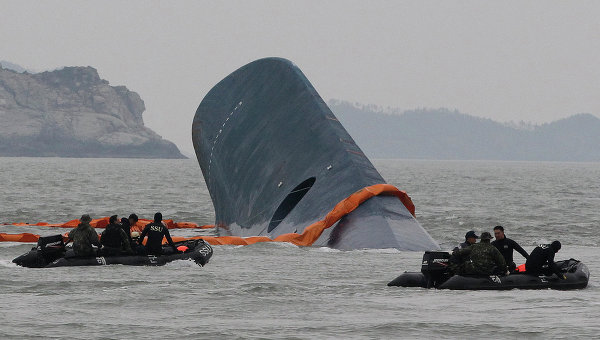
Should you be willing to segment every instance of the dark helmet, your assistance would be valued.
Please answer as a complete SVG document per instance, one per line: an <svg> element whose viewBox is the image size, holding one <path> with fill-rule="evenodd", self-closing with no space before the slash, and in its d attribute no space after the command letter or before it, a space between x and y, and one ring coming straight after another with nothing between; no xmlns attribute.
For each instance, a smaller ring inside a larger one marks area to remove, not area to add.
<svg viewBox="0 0 600 340"><path fill-rule="evenodd" d="M155 213L154 217L154 221L157 222L161 222L162 220L162 214L160 212L156 212L158 213Z"/></svg>
<svg viewBox="0 0 600 340"><path fill-rule="evenodd" d="M554 251L554 252L558 252L561 248L561 243L557 240L555 241L553 241L550 246Z"/></svg>
<svg viewBox="0 0 600 340"><path fill-rule="evenodd" d="M465 239L471 238L472 237L478 239L476 238L480 238L476 235L475 231L471 230L472 231L468 231L465 236Z"/></svg>
<svg viewBox="0 0 600 340"><path fill-rule="evenodd" d="M487 240L491 240L493 238L489 232L483 232L482 234L481 232L481 237L480 237L482 241Z"/></svg>

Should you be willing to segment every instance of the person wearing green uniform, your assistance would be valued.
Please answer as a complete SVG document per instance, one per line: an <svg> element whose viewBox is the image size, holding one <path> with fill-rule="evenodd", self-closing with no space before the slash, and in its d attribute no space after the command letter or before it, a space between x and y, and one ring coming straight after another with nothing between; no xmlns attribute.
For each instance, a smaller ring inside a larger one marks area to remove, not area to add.
<svg viewBox="0 0 600 340"><path fill-rule="evenodd" d="M68 239L67 243L72 240L73 242L73 249L75 256L82 257L96 256L96 250L91 246L94 245L99 248L101 247L98 236L94 229L90 224L91 220L90 216L88 214L84 214L81 218L78 226L70 231L68 235Z"/></svg>
<svg viewBox="0 0 600 340"><path fill-rule="evenodd" d="M456 255L463 257L468 257L467 261L465 262L460 275L489 276L495 274L506 274L507 268L504 258L497 248L490 243L492 237L489 232L482 232L480 238L480 242L472 245L469 247L455 251Z"/></svg>

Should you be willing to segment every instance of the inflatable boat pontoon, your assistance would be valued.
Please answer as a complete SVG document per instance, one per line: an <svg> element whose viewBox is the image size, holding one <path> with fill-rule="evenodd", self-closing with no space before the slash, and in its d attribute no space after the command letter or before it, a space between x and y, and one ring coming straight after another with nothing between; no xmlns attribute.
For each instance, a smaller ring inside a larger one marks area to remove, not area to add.
<svg viewBox="0 0 600 340"><path fill-rule="evenodd" d="M387 286L416 287L461 290L498 290L521 289L553 289L562 290L581 289L587 286L590 274L587 266L578 260L572 259L555 262L567 279L560 279L555 275L545 276L529 275L525 273L514 273L504 276L495 275L482 277L451 275L448 268L449 252L430 251L424 253L421 272L405 272L390 282Z"/></svg>
<svg viewBox="0 0 600 340"><path fill-rule="evenodd" d="M184 246L188 249L180 253L173 253L171 246L163 246L163 255L158 256L154 255L132 255L110 256L82 257L76 257L71 255L72 251L66 249L62 239L62 235L58 235L39 238L37 246L33 248L28 252L14 259L12 262L20 266L34 268L44 268L70 266L90 266L118 264L136 266L159 266L177 260L192 260L202 267L208 262L212 255L213 251L209 244L200 239L196 240L189 240L175 243L176 246Z"/></svg>

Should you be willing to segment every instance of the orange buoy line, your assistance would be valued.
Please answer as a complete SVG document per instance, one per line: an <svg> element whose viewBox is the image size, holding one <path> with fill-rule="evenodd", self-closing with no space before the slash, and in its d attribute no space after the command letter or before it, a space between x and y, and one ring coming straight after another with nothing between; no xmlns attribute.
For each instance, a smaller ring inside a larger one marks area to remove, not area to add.
<svg viewBox="0 0 600 340"><path fill-rule="evenodd" d="M13 234L0 233L0 242L37 242L39 238L39 235L29 233Z"/></svg>
<svg viewBox="0 0 600 340"><path fill-rule="evenodd" d="M365 201L377 195L393 195L400 199L411 214L415 217L415 207L412 201L406 192L398 189L392 185L386 184L376 184L359 190L340 202L326 215L324 219L316 222L305 228L302 234L293 233L283 234L274 239L264 236L241 237L233 236L223 236L217 237L205 236L201 236L189 238L179 237L173 237L174 242L190 239L202 239L212 245L248 245L261 242L288 242L300 246L310 246L320 237L324 230L332 226L343 217L353 211Z"/></svg>
<svg viewBox="0 0 600 340"><path fill-rule="evenodd" d="M324 230L332 226L343 217L353 211L365 201L375 196L382 195L389 195L396 196L404 205L413 216L415 216L415 207L412 201L405 191L401 191L392 185L386 184L376 184L359 190L340 202L326 215L324 219L316 222L305 228L302 234L294 233L282 234L274 239L264 236L238 237L239 236L200 236L188 238L184 237L172 237L174 242L196 239L202 239L212 245L248 245L261 242L288 242L300 246L310 246L320 237ZM39 235L30 234L26 233L22 234L4 234L0 233L0 241L25 242L37 242ZM93 227L102 228L108 224L108 217L100 219L94 220L90 223ZM79 222L77 219L66 223L71 225L64 227L75 228ZM140 225L144 225L151 222L150 220L139 220L136 226ZM168 221L172 223L172 220L166 220L168 226Z"/></svg>
<svg viewBox="0 0 600 340"><path fill-rule="evenodd" d="M201 225L191 222L175 222L170 219L168 220L163 220L169 229L207 229L214 228L214 225ZM43 222L39 222L34 224L24 223L19 223L5 224L3 225L24 226L41 226L45 227L68 228L75 228L79 224L80 220L76 219L60 224L54 224ZM102 217L104 218L95 219L90 222L90 225L95 228L105 228L109 222L109 217ZM135 224L130 227L132 231L141 231L146 224L153 222L152 220L140 219Z"/></svg>

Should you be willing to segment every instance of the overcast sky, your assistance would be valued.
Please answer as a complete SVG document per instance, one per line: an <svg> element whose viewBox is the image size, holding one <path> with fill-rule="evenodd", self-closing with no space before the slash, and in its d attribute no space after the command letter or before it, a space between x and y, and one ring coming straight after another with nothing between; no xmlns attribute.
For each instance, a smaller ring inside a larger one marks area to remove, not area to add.
<svg viewBox="0 0 600 340"><path fill-rule="evenodd" d="M258 58L276 56L287 58L296 63L326 101L332 98L404 109L444 107L499 121L521 120L542 123L584 112L600 115L600 1L235 1L0 1L0 58L34 70L52 69L63 66L94 66L111 85L123 85L140 94L146 105L145 124L177 145L186 153L192 154L191 124L196 108L212 86L239 67Z"/></svg>

